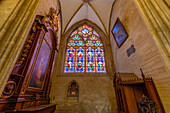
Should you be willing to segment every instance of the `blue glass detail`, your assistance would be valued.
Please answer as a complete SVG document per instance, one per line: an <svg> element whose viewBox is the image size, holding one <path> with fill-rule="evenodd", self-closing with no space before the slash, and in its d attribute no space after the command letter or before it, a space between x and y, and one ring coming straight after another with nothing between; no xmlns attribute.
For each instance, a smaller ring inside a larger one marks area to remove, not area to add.
<svg viewBox="0 0 170 113"><path fill-rule="evenodd" d="M89 32L89 30L88 29L84 29L81 31L85 34L88 34Z"/></svg>
<svg viewBox="0 0 170 113"><path fill-rule="evenodd" d="M75 43L78 43L78 41L75 41Z"/></svg>
<svg viewBox="0 0 170 113"><path fill-rule="evenodd" d="M69 72L73 72L74 70L74 54L75 50L71 47L72 48L68 49L67 60L66 61L67 65L66 66L66 70L64 71Z"/></svg>

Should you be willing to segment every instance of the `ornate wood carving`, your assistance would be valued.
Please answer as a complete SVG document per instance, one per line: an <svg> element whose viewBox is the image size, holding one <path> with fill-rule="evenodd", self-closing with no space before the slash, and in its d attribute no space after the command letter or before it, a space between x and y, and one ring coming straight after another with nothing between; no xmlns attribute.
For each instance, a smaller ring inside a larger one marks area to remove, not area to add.
<svg viewBox="0 0 170 113"><path fill-rule="evenodd" d="M13 81L8 81L3 92L2 98L3 97L4 98L9 98L10 97L14 94L16 87L16 83Z"/></svg>
<svg viewBox="0 0 170 113"><path fill-rule="evenodd" d="M162 113L157 104L155 104L157 103L152 100L148 98L147 98L144 94L138 102L137 101L138 109L138 113Z"/></svg>
<svg viewBox="0 0 170 113"><path fill-rule="evenodd" d="M51 8L49 13L48 15L44 17L42 16L38 16L36 17L30 32L28 38L25 43L22 51L18 60L15 65L7 83L3 92L1 96L1 98L5 98L0 100L4 104L0 104L6 106L4 109L1 109L1 105L0 107L0 111L6 109L8 107L7 106L12 105L9 103L13 103L13 107L10 109L19 109L36 105L39 105L44 104L49 102L49 97L48 97L50 85L51 83L51 73L53 68L52 68L54 64L53 63L55 59L55 55L57 54L57 32L59 28L58 18L55 10ZM45 42L48 47L50 48L50 52L48 62L47 68L45 68L45 76L43 79L43 85L42 89L34 89L28 88L30 82L34 67L37 61L40 50L43 42ZM19 100L17 99L20 98Z"/></svg>

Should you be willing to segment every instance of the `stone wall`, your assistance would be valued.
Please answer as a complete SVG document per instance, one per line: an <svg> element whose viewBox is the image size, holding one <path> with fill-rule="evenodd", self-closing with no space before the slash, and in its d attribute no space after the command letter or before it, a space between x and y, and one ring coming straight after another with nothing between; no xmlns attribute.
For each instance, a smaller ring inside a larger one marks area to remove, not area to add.
<svg viewBox="0 0 170 113"><path fill-rule="evenodd" d="M116 99L114 91L112 76L113 74L113 61L111 52L111 48L108 40L109 38L105 36L103 32L93 23L89 21L85 20L74 25L64 34L60 43L61 44L59 52L56 58L56 60L52 76L52 85L50 97L52 103L58 103L56 113L112 113L117 112L116 110L117 106L116 103ZM84 23L93 27L100 36L100 37L103 42L105 53L105 61L107 73L98 73L100 74L92 73L64 73L64 68L66 51L67 39L68 39L71 32ZM69 83L74 80L78 83L79 87L79 98L77 102L75 104L75 100L72 99L74 98L67 97L67 91L69 84Z"/></svg>
<svg viewBox="0 0 170 113"><path fill-rule="evenodd" d="M41 1L38 8L37 9L36 15L39 15L46 16L46 14L48 14L51 7L55 8L56 10L60 8L59 7L57 1L58 0L41 0Z"/></svg>
<svg viewBox="0 0 170 113"><path fill-rule="evenodd" d="M139 69L142 68L144 72L144 73L147 77L151 77L155 80L156 86L164 106L165 110L170 112L170 81L170 71L163 58L158 46L156 44L151 33L151 32L148 27L134 0L116 0L114 5L113 8L111 19L111 24L110 29L112 29L114 24L116 21L117 17L119 17L127 32L129 36L128 37L124 44L119 48L118 47L114 39L112 33L110 36L111 43L113 55L114 60L117 71L124 73L134 73L138 75L141 75ZM131 56L127 57L127 49L131 47L132 43L136 49L135 53L131 54Z"/></svg>
<svg viewBox="0 0 170 113"><path fill-rule="evenodd" d="M56 113L116 113L116 104L115 106L116 101L113 87L113 84L109 76L105 75L99 76L100 75L87 76L89 75L81 76L66 76L60 75L62 76L53 76L53 80L52 84L51 95L50 95L52 103L58 103ZM77 102L69 97L67 97L67 91L69 84L72 80L75 80L79 86L79 95L78 102Z"/></svg>

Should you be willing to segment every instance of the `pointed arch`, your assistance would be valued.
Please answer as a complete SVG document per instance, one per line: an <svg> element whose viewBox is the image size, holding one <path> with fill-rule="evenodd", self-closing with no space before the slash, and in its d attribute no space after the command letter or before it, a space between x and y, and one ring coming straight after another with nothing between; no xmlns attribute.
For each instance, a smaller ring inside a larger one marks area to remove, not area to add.
<svg viewBox="0 0 170 113"><path fill-rule="evenodd" d="M87 19L82 19L84 20L81 20L75 23L68 29L66 29L68 30L64 32L63 36L64 38L67 34L67 36L72 34L70 33L75 29L83 24L86 24L88 26L92 26L98 33L101 37L101 40L107 40L105 39L107 36L107 34L95 23Z"/></svg>
<svg viewBox="0 0 170 113"><path fill-rule="evenodd" d="M76 14L82 7L84 3L82 3L77 9L71 17L65 27L63 31L64 34L68 26Z"/></svg>
<svg viewBox="0 0 170 113"><path fill-rule="evenodd" d="M80 26L84 24L85 24L94 28L97 33L99 34L100 38L103 43L104 51L105 51L104 55L105 57L105 61L106 69L107 73L100 73L96 75L106 75L110 74L109 75L113 73L114 64L112 56L111 51L110 41L108 37L102 29L94 23L86 19L85 19L83 20L82 20L78 22L73 25L62 35L62 39L60 43L60 47L58 57L59 61L58 59L58 68L57 72L58 76L63 75L69 76L74 75L78 75L80 74L72 73L68 73L70 74L64 73L65 60L66 52L66 50L67 42L69 38L69 37L74 30ZM88 73L81 73L81 75L87 75L87 74ZM88 74L89 75L93 75L93 74ZM95 76L96 74L94 74Z"/></svg>
<svg viewBox="0 0 170 113"><path fill-rule="evenodd" d="M67 41L67 46L65 60L65 67L64 72L67 73L83 73L81 72L90 73L105 73L106 71L105 60L104 49L102 41L101 42L100 36L95 29L91 26L85 23L75 28L77 29L73 30L71 35L69 35L69 37Z"/></svg>

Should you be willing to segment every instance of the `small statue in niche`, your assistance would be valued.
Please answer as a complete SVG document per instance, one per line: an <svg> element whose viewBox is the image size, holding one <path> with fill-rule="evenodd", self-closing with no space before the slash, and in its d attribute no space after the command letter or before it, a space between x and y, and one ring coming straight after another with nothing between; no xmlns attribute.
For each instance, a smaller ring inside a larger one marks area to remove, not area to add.
<svg viewBox="0 0 170 113"><path fill-rule="evenodd" d="M77 83L74 81L69 85L68 92L68 96L78 96L78 94L79 92Z"/></svg>
<svg viewBox="0 0 170 113"><path fill-rule="evenodd" d="M77 95L77 93L76 84L72 83L71 86L70 91L70 95Z"/></svg>

